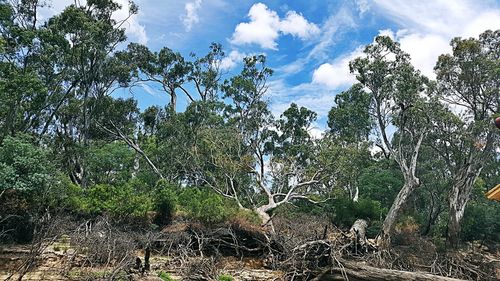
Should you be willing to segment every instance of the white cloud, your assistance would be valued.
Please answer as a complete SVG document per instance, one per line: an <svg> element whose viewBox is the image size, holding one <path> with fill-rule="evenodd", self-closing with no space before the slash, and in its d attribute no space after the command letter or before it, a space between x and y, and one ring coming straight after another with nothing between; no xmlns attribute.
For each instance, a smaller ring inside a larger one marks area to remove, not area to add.
<svg viewBox="0 0 500 281"><path fill-rule="evenodd" d="M127 19L123 26L125 29L126 35L131 39L145 45L148 43L148 37L144 25L139 24L139 19L137 14L131 15L128 19L130 11L129 8L129 4L128 0L114 0L123 7L119 10L113 14L112 18L118 21L121 21Z"/></svg>
<svg viewBox="0 0 500 281"><path fill-rule="evenodd" d="M221 64L220 66L221 70L230 70L237 66L238 63L242 62L243 58L247 56L247 55L236 50L232 50L229 54L221 60Z"/></svg>
<svg viewBox="0 0 500 281"><path fill-rule="evenodd" d="M383 30L379 30L379 31L378 35L383 36L387 36L391 38L393 40L395 39L396 35L391 29L385 29Z"/></svg>
<svg viewBox="0 0 500 281"><path fill-rule="evenodd" d="M196 1L186 3L184 8L185 8L186 13L182 18L183 23L186 30L186 31L190 31L192 29L193 25L197 24L199 21L199 17L198 12L201 7L202 1L203 0L194 0Z"/></svg>
<svg viewBox="0 0 500 281"><path fill-rule="evenodd" d="M162 96L162 92L156 89L145 83L138 84L145 92L154 97L158 97L157 98Z"/></svg>
<svg viewBox="0 0 500 281"><path fill-rule="evenodd" d="M433 69L439 55L450 52L451 50L448 39L438 35L434 34L406 33L400 33L396 37L399 42L400 42L402 50L410 54L412 63L419 70L426 76L430 78L435 78L435 74Z"/></svg>
<svg viewBox="0 0 500 281"><path fill-rule="evenodd" d="M318 59L323 59L328 58L327 54L331 47L342 37L339 34L357 26L351 13L348 8L343 7L334 14L329 17L326 21L321 28L321 33L319 41L309 53L305 60L310 60L311 58Z"/></svg>
<svg viewBox="0 0 500 281"><path fill-rule="evenodd" d="M366 12L370 10L370 3L369 5L368 0L355 0L355 3L359 12L360 16L363 16Z"/></svg>
<svg viewBox="0 0 500 281"><path fill-rule="evenodd" d="M435 78L433 69L439 55L452 51L449 42L454 37L476 37L487 29L500 29L500 9L489 5L487 1L460 0L450 1L443 0L437 1L429 0L419 1L375 0L376 7L398 23L402 28L396 32L385 30L380 32L387 35L392 34L393 38L400 42L402 49L412 57L412 63L428 77Z"/></svg>
<svg viewBox="0 0 500 281"><path fill-rule="evenodd" d="M308 22L303 16L299 14L294 11L289 11L286 15L285 19L281 21L279 27L281 32L285 34L290 34L298 37L303 40L306 40L311 38L318 34L319 34L319 28L313 23Z"/></svg>
<svg viewBox="0 0 500 281"><path fill-rule="evenodd" d="M289 34L304 40L312 38L319 33L319 28L313 23L308 22L302 15L290 10L282 21L277 13L269 8L263 3L255 3L250 9L248 15L251 21L239 23L236 27L231 39L231 43L238 45L251 44L258 44L263 48L277 50L277 40L280 34Z"/></svg>
<svg viewBox="0 0 500 281"><path fill-rule="evenodd" d="M324 63L314 70L312 80L314 84L318 84L323 85L331 89L337 89L343 86L348 86L356 82L355 76L349 72L349 62L357 57L362 56L362 48L360 47L355 50L347 55L339 58L335 60L331 63Z"/></svg>
<svg viewBox="0 0 500 281"><path fill-rule="evenodd" d="M322 139L326 131L325 129L322 129L317 126L317 124L315 124L315 126L309 129L308 133L312 138L317 140Z"/></svg>

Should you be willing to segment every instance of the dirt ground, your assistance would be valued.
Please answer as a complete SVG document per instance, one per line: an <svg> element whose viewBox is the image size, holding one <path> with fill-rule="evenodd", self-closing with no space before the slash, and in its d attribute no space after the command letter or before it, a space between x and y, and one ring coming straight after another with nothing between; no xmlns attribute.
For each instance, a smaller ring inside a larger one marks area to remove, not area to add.
<svg viewBox="0 0 500 281"><path fill-rule="evenodd" d="M32 270L25 275L22 280L32 281L39 280L97 280L112 269L103 267L90 269L83 267L68 268L68 261L71 257L71 248L63 243L55 243L47 248ZM262 261L255 259L244 259L240 260L233 257L226 257L222 262L221 274L230 275L236 280L246 281L247 280L280 280L282 272L262 269ZM0 248L0 280L17 280L19 276L16 271L29 253L29 245L13 245L6 247ZM144 274L136 274L132 275L133 280L163 280L158 277L161 272L168 274L173 280L182 280L180 273L178 268L169 267L169 258L164 256L151 255L151 272Z"/></svg>

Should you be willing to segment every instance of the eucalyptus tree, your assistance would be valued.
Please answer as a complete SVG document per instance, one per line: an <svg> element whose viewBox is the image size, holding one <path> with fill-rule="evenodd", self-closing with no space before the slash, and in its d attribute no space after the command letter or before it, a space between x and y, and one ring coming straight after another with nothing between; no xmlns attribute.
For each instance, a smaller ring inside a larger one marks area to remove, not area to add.
<svg viewBox="0 0 500 281"><path fill-rule="evenodd" d="M368 141L373 125L373 121L369 112L371 101L371 96L363 89L363 85L359 84L355 84L349 89L335 96L335 104L329 112L328 115L328 121L329 133L338 139L347 143L358 143Z"/></svg>
<svg viewBox="0 0 500 281"><path fill-rule="evenodd" d="M199 99L203 101L215 100L220 85L221 75L221 64L224 53L220 44L210 44L210 51L203 57L197 59L195 53L190 56L196 59L192 62L185 59L179 52L175 52L168 47L164 47L158 52L151 51L148 47L137 43L131 43L125 51L119 53L118 56L132 68L132 75L136 84L147 83L153 83L160 86L163 92L170 96L170 107L175 113L178 96L177 92L180 90L191 103ZM189 81L193 83L194 91L190 91L188 85Z"/></svg>
<svg viewBox="0 0 500 281"><path fill-rule="evenodd" d="M445 162L451 175L451 189L449 199L449 210L448 241L454 246L458 245L460 230L460 223L462 219L474 185L485 165L496 153L498 158L499 134L492 121L493 114L500 112L500 37L500 30L495 31L487 31L480 35L479 39L472 38L468 39L456 38L451 41L453 53L440 56L435 68L437 75L438 93L441 101L452 109L443 112L434 132L433 144L436 150Z"/></svg>
<svg viewBox="0 0 500 281"><path fill-rule="evenodd" d="M85 151L89 146L91 139L91 129L94 123L95 109L100 100L108 95L121 84L126 84L129 80L129 69L113 55L118 45L126 40L125 34L121 24L128 19L117 21L112 18L112 14L119 9L120 5L110 1L89 0L85 5L71 5L67 7L59 14L49 19L46 25L47 33L53 44L46 46L54 53L50 57L51 69L62 70L55 75L60 75L64 80L59 83L62 94L55 108L54 119L51 130L58 138L57 144L66 155L64 166L68 168L73 180L85 187L87 184L86 175ZM131 6L131 13L137 12L136 6Z"/></svg>
<svg viewBox="0 0 500 281"><path fill-rule="evenodd" d="M0 2L0 78L0 101L0 139L7 134L13 135L18 132L29 132L34 131L45 116L43 112L46 106L49 95L47 87L39 75L42 70L40 63L40 59L43 49L39 38L41 30L38 24L37 15L40 5L37 0L17 1L4 1Z"/></svg>
<svg viewBox="0 0 500 281"><path fill-rule="evenodd" d="M371 96L364 90L362 84L355 84L349 89L335 96L335 104L329 112L327 122L329 129L326 136L322 141L320 156L325 173L328 177L323 180L331 190L337 188L342 189L348 192L350 198L354 201L358 201L360 189L359 179L364 168L370 165L369 136L373 126L373 122L369 112L371 100Z"/></svg>
<svg viewBox="0 0 500 281"><path fill-rule="evenodd" d="M153 82L159 85L166 94L170 95L170 101L169 105L171 110L175 112L177 103L177 91L183 89L188 99L194 102L194 97L189 94L184 88L184 84L187 80L187 76L191 67L189 62L185 60L181 54L172 50L167 47L163 47L159 52L150 51L146 46L136 43L132 43L128 45L127 50L119 53L120 58L130 64L133 68L135 82L141 83L148 82Z"/></svg>
<svg viewBox="0 0 500 281"><path fill-rule="evenodd" d="M252 159L247 168L251 178L250 188L259 192L262 199L254 201L252 207L262 220L263 225L269 224L272 211L282 204L288 203L296 199L308 199L307 194L314 192L314 187L320 184L319 178L320 170L311 169L314 158L314 142L309 133L310 126L316 117L315 113L305 108L300 108L296 105L292 104L290 108L284 112L279 120L274 120L264 96L267 91L267 80L272 74L272 70L265 66L265 56L260 55L245 58L242 73L224 82L223 89L225 95L231 102L227 112L231 121L238 130L242 141Z"/></svg>
<svg viewBox="0 0 500 281"><path fill-rule="evenodd" d="M210 50L205 56L197 58L195 54L191 54L191 56L196 59L191 63L191 69L187 79L193 83L197 93L202 101L213 101L217 100L221 85L223 72L222 71L222 62L225 54L220 43L212 43L209 48Z"/></svg>
<svg viewBox="0 0 500 281"><path fill-rule="evenodd" d="M429 129L429 122L426 112L429 106L425 98L430 87L427 79L420 74L411 64L409 55L402 51L398 43L386 36L377 36L374 43L367 46L364 51L364 55L350 62L350 68L363 88L367 90L371 97L370 108L370 116L375 124L376 144L381 149L385 156L397 162L404 178L404 183L394 201L383 223L379 241L383 244L388 245L396 223L399 213L411 194L421 183L417 175L418 157L425 136Z"/></svg>

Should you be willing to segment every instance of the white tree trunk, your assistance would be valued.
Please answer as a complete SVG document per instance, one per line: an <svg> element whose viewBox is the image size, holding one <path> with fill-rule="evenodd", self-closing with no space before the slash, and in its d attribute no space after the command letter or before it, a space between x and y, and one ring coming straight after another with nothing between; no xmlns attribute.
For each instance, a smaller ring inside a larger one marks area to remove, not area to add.
<svg viewBox="0 0 500 281"><path fill-rule="evenodd" d="M377 240L378 244L382 246L390 246L390 237L394 230L395 225L400 211L406 202L411 193L420 185L419 179L415 177L412 177L411 180L407 180L398 194L395 199L386 217L382 226L382 232Z"/></svg>
<svg viewBox="0 0 500 281"><path fill-rule="evenodd" d="M447 240L454 247L458 246L458 243L461 229L460 225L463 218L466 206L468 202L475 182L481 172L482 168L474 169L470 164L466 169L459 172L454 181L449 199L449 220Z"/></svg>
<svg viewBox="0 0 500 281"><path fill-rule="evenodd" d="M272 230L273 228L271 220L271 216L268 213L277 207L277 204L273 201L265 205L255 208L255 211L261 220L261 225L265 227L271 227Z"/></svg>

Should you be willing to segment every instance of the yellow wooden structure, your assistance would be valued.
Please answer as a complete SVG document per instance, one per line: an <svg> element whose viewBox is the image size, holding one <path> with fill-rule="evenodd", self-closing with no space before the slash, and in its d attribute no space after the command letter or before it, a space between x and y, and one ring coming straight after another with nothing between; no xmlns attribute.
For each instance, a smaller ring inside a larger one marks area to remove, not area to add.
<svg viewBox="0 0 500 281"><path fill-rule="evenodd" d="M500 201L500 184L496 185L496 186L486 193L487 198L491 200L493 200Z"/></svg>

